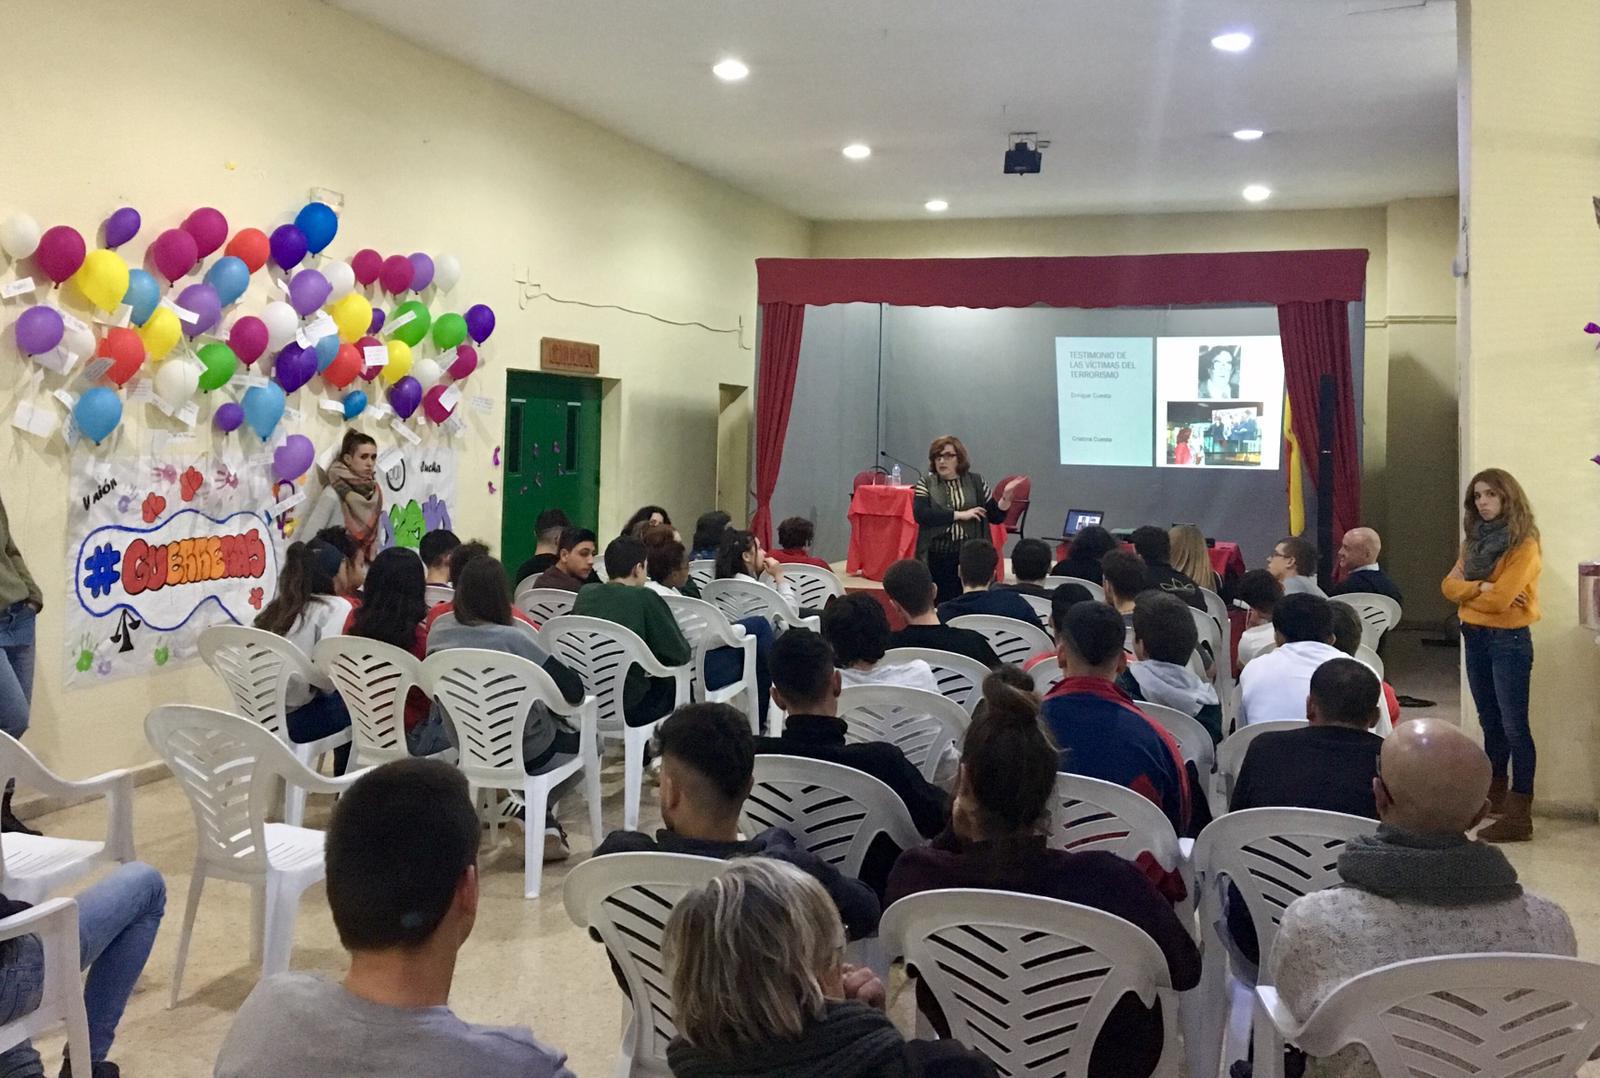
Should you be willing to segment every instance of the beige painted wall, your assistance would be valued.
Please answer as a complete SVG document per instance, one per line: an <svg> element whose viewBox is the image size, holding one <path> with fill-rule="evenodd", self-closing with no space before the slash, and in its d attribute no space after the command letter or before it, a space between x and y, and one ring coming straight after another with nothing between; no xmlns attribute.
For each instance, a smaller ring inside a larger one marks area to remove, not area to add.
<svg viewBox="0 0 1600 1078"><path fill-rule="evenodd" d="M465 269L451 305L483 301L496 308L500 325L485 351L489 366L467 384L496 401L493 416L472 415L463 448L458 531L499 539L499 501L486 490L503 420L504 368L537 366L540 336L598 341L608 380L601 531L610 535L639 501L659 501L687 519L708 507L716 485L719 384L749 385L753 371L755 257L807 254L809 224L313 0L241 5L178 0L131 9L107 0L14 0L4 6L10 85L0 166L0 215L24 209L46 225L68 222L90 237L109 210L128 203L144 212L144 232L130 247L132 255L199 205L217 205L238 226L273 227L289 218L315 184L344 193L346 205L334 256L357 250L454 252ZM199 666L67 693L61 687L66 505L62 482L72 464L57 442L47 448L12 429L9 389L0 402L0 487L27 559L46 590L31 747L72 775L148 760L141 724L147 708L165 701L224 702L212 677ZM520 309L517 277L523 270L557 297L630 306L674 319L744 327L742 338L668 326L634 316L533 300ZM340 429L304 399L305 427L324 446ZM8 387L24 372L8 335L0 350ZM265 298L258 283L242 307L257 310ZM129 435L139 435L144 423L129 415Z"/></svg>
<svg viewBox="0 0 1600 1078"><path fill-rule="evenodd" d="M1600 427L1600 398L1592 340L1579 331L1596 316L1596 288L1600 281L1600 242L1590 198L1600 191L1600 67L1593 58L1600 39L1600 8L1590 0L1542 0L1537 4L1460 0L1458 13L1466 104L1462 128L1464 205L1470 226L1470 275L1460 288L1463 325L1461 490L1468 475L1485 466L1502 466L1520 478L1535 508L1543 539L1542 621L1534 627L1533 727L1540 750L1537 795L1547 807L1593 812L1600 789L1600 738L1597 734L1597 649L1594 636L1576 625L1576 564L1600 555L1600 509L1593 456Z"/></svg>

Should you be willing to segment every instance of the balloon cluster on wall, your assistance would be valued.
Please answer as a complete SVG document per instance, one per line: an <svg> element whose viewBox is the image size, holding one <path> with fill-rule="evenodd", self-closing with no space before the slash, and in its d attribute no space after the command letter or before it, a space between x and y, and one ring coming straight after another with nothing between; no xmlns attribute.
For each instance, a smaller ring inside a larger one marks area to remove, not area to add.
<svg viewBox="0 0 1600 1078"><path fill-rule="evenodd" d="M460 395L450 387L471 375L482 362L478 349L495 330L495 313L485 304L435 314L429 303L453 292L462 274L456 257L418 252L385 256L367 247L340 261L325 253L339 233L339 215L325 203L311 202L269 233L250 226L230 234L227 218L214 207L198 208L149 242L141 264L132 266L121 249L139 235L144 220L133 206L118 209L103 222L104 246L90 251L77 229L61 224L42 231L34 219L20 212L0 221L0 249L13 260L29 259L55 287L47 301L24 309L12 327L19 351L38 360L94 356L103 372L72 406L77 429L99 444L122 420L121 388L149 366L153 393L169 414L183 410L198 394L243 388L241 395L214 408L212 425L227 434L246 424L265 442L279 426L290 396L318 379L338 397L341 415L352 420L369 408L369 392L351 386L358 380L382 383L388 406L403 422L419 411L434 425L448 421ZM64 286L105 314L92 327L62 312L59 291ZM261 282L265 304L248 304L251 282Z"/></svg>

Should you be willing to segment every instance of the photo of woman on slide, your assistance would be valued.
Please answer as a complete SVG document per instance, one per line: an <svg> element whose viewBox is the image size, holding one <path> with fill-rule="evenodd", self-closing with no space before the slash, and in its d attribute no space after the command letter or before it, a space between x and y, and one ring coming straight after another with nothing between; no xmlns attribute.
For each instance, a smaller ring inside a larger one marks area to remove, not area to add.
<svg viewBox="0 0 1600 1078"><path fill-rule="evenodd" d="M1239 379L1239 357L1240 347L1236 345L1201 346L1198 360L1198 397L1203 400L1237 400L1240 394Z"/></svg>

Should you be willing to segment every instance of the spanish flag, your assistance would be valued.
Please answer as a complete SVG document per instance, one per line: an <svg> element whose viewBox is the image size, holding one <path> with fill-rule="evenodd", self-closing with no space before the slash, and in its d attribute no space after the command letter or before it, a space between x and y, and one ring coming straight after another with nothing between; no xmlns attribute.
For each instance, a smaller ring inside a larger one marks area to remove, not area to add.
<svg viewBox="0 0 1600 1078"><path fill-rule="evenodd" d="M1287 466L1286 494L1288 503L1289 535L1301 535L1307 525L1303 495L1303 464L1301 448L1293 432L1290 404L1286 393L1283 408L1283 436Z"/></svg>

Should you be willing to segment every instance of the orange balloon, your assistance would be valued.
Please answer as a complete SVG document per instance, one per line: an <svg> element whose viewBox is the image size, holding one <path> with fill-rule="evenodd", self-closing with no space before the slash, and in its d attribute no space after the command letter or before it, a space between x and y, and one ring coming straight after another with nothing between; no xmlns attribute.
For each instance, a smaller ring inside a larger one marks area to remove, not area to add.
<svg viewBox="0 0 1600 1078"><path fill-rule="evenodd" d="M354 344L344 344L337 351L335 357L322 373L323 380L337 389L345 389L363 370L363 356Z"/></svg>
<svg viewBox="0 0 1600 1078"><path fill-rule="evenodd" d="M104 376L118 386L125 385L142 366L146 356L145 346L138 333L130 328L109 328L96 350L96 357L109 358L113 364Z"/></svg>
<svg viewBox="0 0 1600 1078"><path fill-rule="evenodd" d="M251 273L258 271L266 262L270 253L270 243L266 234L257 228L246 228L239 231L229 242L225 251L226 255L240 258L244 262Z"/></svg>

